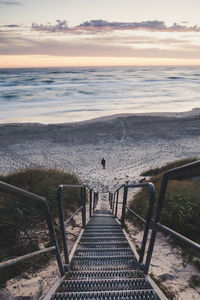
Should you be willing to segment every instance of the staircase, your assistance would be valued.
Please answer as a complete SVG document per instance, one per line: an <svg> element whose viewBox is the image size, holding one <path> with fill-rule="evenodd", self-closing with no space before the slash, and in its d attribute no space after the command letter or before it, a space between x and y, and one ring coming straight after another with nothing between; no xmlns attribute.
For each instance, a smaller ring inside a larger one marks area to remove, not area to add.
<svg viewBox="0 0 200 300"><path fill-rule="evenodd" d="M152 182L147 182L128 184L124 184L119 187L113 192L109 192L108 200L103 193L97 208L98 198L98 192L93 190L85 184L79 185L63 184L58 187L57 196L58 213L62 238L65 263L64 266L56 236L47 199L19 188L0 181L0 191L18 196L17 201L27 199L40 203L43 210L50 237L50 246L21 256L3 260L0 264L0 269L5 269L11 266L40 255L52 252L56 255L59 270L61 277L50 290L47 295L42 296L41 300L123 300L127 299L138 300L168 300L148 275L147 276L156 239L157 230L161 229L184 242L191 247L200 252L200 245L173 230L165 225L160 223L160 218L167 188L168 180L175 175L179 175L183 172L190 170L200 171L200 160L192 163L169 170L165 172L162 179L156 211L153 223L151 236L148 247L145 264L143 264L146 246L150 225L152 218L155 195L155 188ZM126 205L127 200L128 188L149 187L149 205L145 219L131 209ZM144 224L144 231L140 253L139 258L134 248L124 229L125 223L125 215L126 209ZM82 205L65 221L64 217L62 203L62 191L69 188L78 188L81 192ZM72 252L68 255L66 232L66 225L81 211L82 213L82 225L83 229ZM88 189L88 208L89 220L86 226L86 189ZM121 218L120 223L117 219L118 204L122 204L121 211ZM119 192L123 187L123 202L119 203Z"/></svg>
<svg viewBox="0 0 200 300"><path fill-rule="evenodd" d="M105 207L107 202L101 201L101 207L97 209L91 218L86 227L78 244L70 263L70 271L68 271L56 291L50 299L53 300L68 300L77 299L81 300L86 299L99 299L113 300L120 299L151 300L166 299L165 296L158 296L150 281L140 268L138 261L129 243L119 222L114 218L109 209Z"/></svg>

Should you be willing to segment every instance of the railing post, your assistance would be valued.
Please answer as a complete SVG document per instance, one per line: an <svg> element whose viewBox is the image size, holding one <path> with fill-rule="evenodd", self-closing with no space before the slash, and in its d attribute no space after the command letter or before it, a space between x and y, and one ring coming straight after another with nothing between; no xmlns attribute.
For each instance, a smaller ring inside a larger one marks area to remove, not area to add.
<svg viewBox="0 0 200 300"><path fill-rule="evenodd" d="M91 218L92 214L92 192L93 194L92 189L90 189L90 190L89 194L90 192L89 199L89 215Z"/></svg>
<svg viewBox="0 0 200 300"><path fill-rule="evenodd" d="M85 228L86 222L86 185L83 185L83 187L81 187L81 191L82 205L83 206L82 213L82 227Z"/></svg>
<svg viewBox="0 0 200 300"><path fill-rule="evenodd" d="M150 226L151 219L153 211L153 209L155 198L155 188L152 182L148 184L150 190L149 205L149 207L146 216L146 222L145 224L143 237L141 249L140 253L139 262L141 264L142 264L144 256L148 234Z"/></svg>
<svg viewBox="0 0 200 300"><path fill-rule="evenodd" d="M112 207L112 195L110 191L109 193L109 198L110 210Z"/></svg>
<svg viewBox="0 0 200 300"><path fill-rule="evenodd" d="M63 244L64 254L65 260L65 262L68 266L69 262L69 257L67 243L66 233L64 221L64 218L62 204L62 186L59 186L57 192L57 199L58 211L59 221L60 219L61 232Z"/></svg>
<svg viewBox="0 0 200 300"><path fill-rule="evenodd" d="M112 214L114 214L114 210L115 202L115 193L111 195L113 195L112 211Z"/></svg>
<svg viewBox="0 0 200 300"><path fill-rule="evenodd" d="M157 225L160 219L161 212L163 203L164 200L167 187L168 178L167 177L164 173L160 189L158 204L154 222L152 230L151 238L149 244L145 265L145 269L144 271L146 275L148 272L151 260L154 247L157 233L158 227L158 225Z"/></svg>
<svg viewBox="0 0 200 300"><path fill-rule="evenodd" d="M99 193L97 191L97 197L96 206L97 206L99 199ZM96 208L96 207L95 206L95 208Z"/></svg>
<svg viewBox="0 0 200 300"><path fill-rule="evenodd" d="M117 190L116 202L115 213L115 218L117 218L118 204L119 194L119 190Z"/></svg>
<svg viewBox="0 0 200 300"><path fill-rule="evenodd" d="M83 187L81 187L80 192L81 196L82 208L82 228L84 228L84 206L83 193Z"/></svg>
<svg viewBox="0 0 200 300"><path fill-rule="evenodd" d="M123 202L122 210L121 223L123 229L125 225L125 216L126 206L127 200L128 188L126 184L124 186Z"/></svg>
<svg viewBox="0 0 200 300"><path fill-rule="evenodd" d="M95 191L93 194L93 214L95 211L95 203L96 199L95 201L96 195Z"/></svg>

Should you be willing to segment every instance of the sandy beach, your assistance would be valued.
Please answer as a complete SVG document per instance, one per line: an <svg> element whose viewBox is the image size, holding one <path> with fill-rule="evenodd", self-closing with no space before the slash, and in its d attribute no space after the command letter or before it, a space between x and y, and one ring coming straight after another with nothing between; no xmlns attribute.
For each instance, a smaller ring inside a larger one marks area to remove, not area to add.
<svg viewBox="0 0 200 300"><path fill-rule="evenodd" d="M56 168L66 170L73 172L83 181L101 190L106 187L112 188L116 184L138 180L141 172L151 167L156 167L171 161L182 158L199 156L200 134L200 109L196 109L185 113L166 113L127 115L118 115L91 120L78 123L54 124L47 125L30 123L31 124L0 124L0 174L6 174L24 168L35 167ZM162 266L156 266L152 270L158 277L165 273L173 274L176 278L170 286L179 294L178 299L199 299L198 291L188 288L187 278L195 272L193 267L184 268L184 272L189 276L181 275L181 259L175 251L175 254L171 253L169 246L165 246L166 240L160 237L160 245L163 245L167 252L164 254L157 249L155 253L159 256L170 256L170 262L177 265L178 272L167 264L165 271L163 260L160 260ZM101 160L103 156L106 160L106 169L102 171L101 164ZM153 258L159 261L159 257ZM182 276L180 280L178 276Z"/></svg>
<svg viewBox="0 0 200 300"><path fill-rule="evenodd" d="M6 174L22 168L35 167L57 168L72 171L77 175L85 182L97 187L104 185L111 187L116 184L129 180L136 180L142 171L176 159L195 156L199 155L200 135L200 109L196 109L185 113L156 114L118 115L91 120L78 123L54 124L47 125L30 123L31 124L0 124L0 174ZM106 171L102 170L100 163L103 156L106 160Z"/></svg>

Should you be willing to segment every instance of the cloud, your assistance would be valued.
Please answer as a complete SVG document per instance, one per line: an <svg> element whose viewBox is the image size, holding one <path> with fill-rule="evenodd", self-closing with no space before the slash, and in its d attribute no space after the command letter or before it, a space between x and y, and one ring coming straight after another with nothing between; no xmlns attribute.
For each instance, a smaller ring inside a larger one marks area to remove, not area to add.
<svg viewBox="0 0 200 300"><path fill-rule="evenodd" d="M0 27L7 28L18 28L22 26L15 24L9 24L7 25L1 25Z"/></svg>
<svg viewBox="0 0 200 300"><path fill-rule="evenodd" d="M107 40L96 39L96 37L89 39L81 37L65 38L54 37L44 38L44 36L39 37L33 36L34 37L16 35L13 33L9 35L5 32L0 32L0 55L44 55L70 57L135 57L158 58L182 58L193 59L195 58L200 59L200 46L187 43L182 40L180 45L174 39L156 39L151 42L148 36L147 39L143 37L140 38L136 37L132 39L127 39L127 44L124 36L117 44L117 39L108 37ZM174 48L169 45L170 42L175 44ZM163 46L159 47L161 42L163 42Z"/></svg>
<svg viewBox="0 0 200 300"><path fill-rule="evenodd" d="M11 5L16 6L22 6L22 3L19 1L12 1L6 0L8 1L4 0L0 0L0 5L8 5L13 6Z"/></svg>
<svg viewBox="0 0 200 300"><path fill-rule="evenodd" d="M47 25L41 24L39 25L35 23L32 24L32 29L37 31L52 32L72 33L81 34L86 34L84 33L92 34L109 32L116 31L121 30L119 31L130 30L134 31L141 30L151 31L164 32L200 32L200 27L196 25L194 26L188 26L175 23L171 26L166 26L166 24L162 21L155 20L151 21L135 22L109 22L105 20L93 20L84 22L77 26L73 27L69 27L66 21L57 20L55 26L50 23L46 24Z"/></svg>
<svg viewBox="0 0 200 300"><path fill-rule="evenodd" d="M105 44L109 43L118 44L135 44L139 45L146 44L152 45L156 44L156 45L160 44L167 45L175 45L186 44L186 43L190 44L190 40L185 38L177 38L179 39L173 38L160 38L152 36L151 37L147 36L137 35L132 34L131 36L121 36L112 34L112 35L106 36L99 35L95 36L87 37L86 40L97 43L101 43Z"/></svg>
<svg viewBox="0 0 200 300"><path fill-rule="evenodd" d="M67 21L65 20L62 21L58 19L59 20L56 20L57 25L52 25L49 23L45 25L41 24L39 25L35 23L32 23L31 29L32 28L34 30L38 31L53 32L68 32L73 31L72 28L70 29L67 24Z"/></svg>

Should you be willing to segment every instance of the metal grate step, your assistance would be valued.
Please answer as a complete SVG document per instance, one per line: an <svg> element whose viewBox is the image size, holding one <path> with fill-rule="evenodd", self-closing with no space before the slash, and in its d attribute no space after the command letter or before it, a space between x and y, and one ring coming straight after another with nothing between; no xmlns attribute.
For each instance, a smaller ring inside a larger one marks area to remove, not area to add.
<svg viewBox="0 0 200 300"><path fill-rule="evenodd" d="M153 290L145 290L127 291L121 290L123 291L114 291L110 290L112 291L107 291L101 292L103 291L93 292L82 292L62 293L56 293L52 296L51 300L102 300L157 300L159 299Z"/></svg>
<svg viewBox="0 0 200 300"><path fill-rule="evenodd" d="M99 228L93 229L87 228L86 230L85 228L85 233L90 234L96 234L103 233L101 234L112 233L122 233L124 232L120 229L107 229Z"/></svg>
<svg viewBox="0 0 200 300"><path fill-rule="evenodd" d="M79 280L64 280L61 284L58 289L58 292L73 292L80 291L84 292L99 291L103 291L116 290L114 291L123 290L139 290L152 289L151 285L148 282L145 278L132 278L134 279L127 278L121 279L123 278L119 279L101 279Z"/></svg>
<svg viewBox="0 0 200 300"><path fill-rule="evenodd" d="M106 237L124 237L123 233L121 232L116 232L118 233L112 232L105 232L107 233L97 232L91 233L86 231L82 236L84 238L94 238L92 237L96 238L97 236L101 238Z"/></svg>
<svg viewBox="0 0 200 300"><path fill-rule="evenodd" d="M125 236L121 237L114 237L116 236L110 237L103 237L99 236L101 237L82 237L81 241L84 242L104 242L109 241L107 242L112 241L126 241L126 237Z"/></svg>
<svg viewBox="0 0 200 300"><path fill-rule="evenodd" d="M79 246L81 246L85 248L91 248L89 249L97 248L95 249L102 248L127 248L129 249L130 247L127 241L117 242L118 241L114 241L107 243L109 242L82 242L82 240L79 244Z"/></svg>
<svg viewBox="0 0 200 300"><path fill-rule="evenodd" d="M118 255L116 256L122 255L120 256L133 255L133 253L130 248L119 248L117 249L113 248L109 249L104 248L91 250L86 248L78 248L75 253L75 256L81 256L85 257L90 256L113 256L111 257Z"/></svg>
<svg viewBox="0 0 200 300"><path fill-rule="evenodd" d="M69 271L66 275L66 279L89 279L94 278L98 279L113 278L144 278L144 275L142 271L138 270L124 270L120 271L116 270L110 271L104 271L100 270L102 271L85 271L87 272L81 271Z"/></svg>
<svg viewBox="0 0 200 300"><path fill-rule="evenodd" d="M136 259L133 255L128 255L123 257L119 256L111 257L107 256L103 257L73 257L71 265L73 270L84 269L88 269L90 268L94 270L95 269L101 269L105 268L105 270L120 269L128 269L132 268L135 269L139 267L138 263Z"/></svg>

